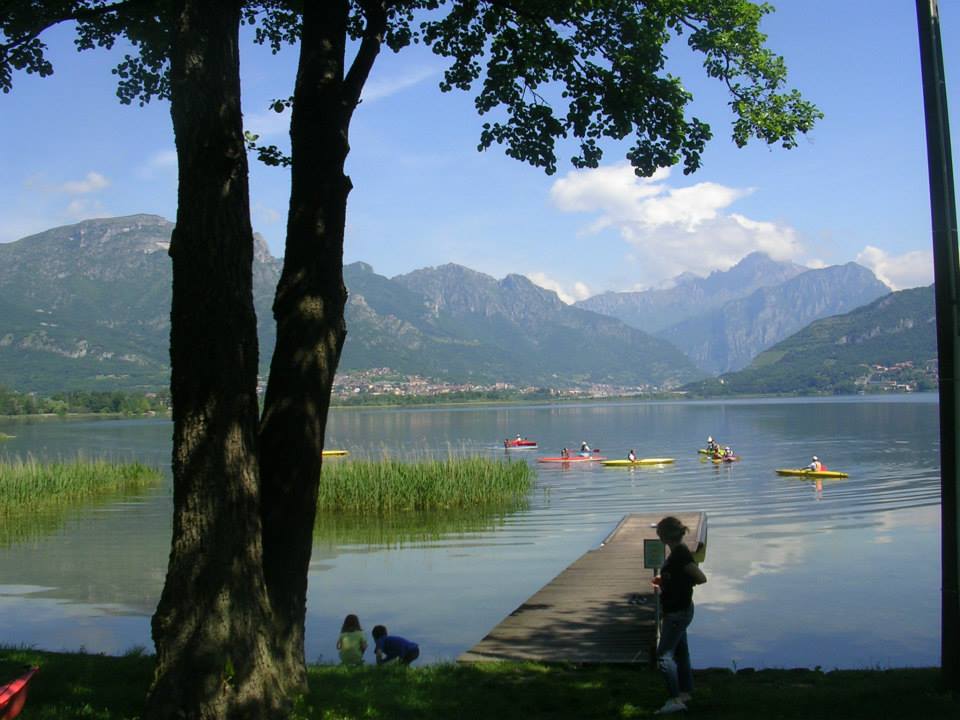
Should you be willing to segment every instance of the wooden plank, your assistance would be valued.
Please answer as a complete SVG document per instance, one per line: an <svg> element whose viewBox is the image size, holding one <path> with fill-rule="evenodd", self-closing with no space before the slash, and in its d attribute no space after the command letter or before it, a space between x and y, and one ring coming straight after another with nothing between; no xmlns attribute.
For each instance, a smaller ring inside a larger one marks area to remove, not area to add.
<svg viewBox="0 0 960 720"><path fill-rule="evenodd" d="M624 517L598 548L588 551L517 608L477 644L457 659L462 662L509 660L531 660L543 662L607 663L651 662L653 656L655 632L655 600L650 582L652 571L642 567L644 539L656 539L655 525L665 514L631 514ZM695 553L706 551L706 513L674 513L690 530L684 541Z"/></svg>

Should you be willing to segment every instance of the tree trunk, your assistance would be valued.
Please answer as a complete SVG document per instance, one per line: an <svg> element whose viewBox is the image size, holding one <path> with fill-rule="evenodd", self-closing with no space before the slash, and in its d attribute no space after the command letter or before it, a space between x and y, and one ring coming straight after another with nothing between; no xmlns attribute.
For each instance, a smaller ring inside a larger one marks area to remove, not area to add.
<svg viewBox="0 0 960 720"><path fill-rule="evenodd" d="M284 686L275 663L269 632L271 611L263 575L257 456L257 333L252 297L253 236L250 224L247 168L241 120L238 41L241 0L177 0L171 54L171 109L179 161L178 213L170 249L173 265L173 298L171 314L171 390L174 426L173 453L174 510L173 537L166 581L152 625L158 661L145 712L145 719L275 718L284 716Z"/></svg>
<svg viewBox="0 0 960 720"><path fill-rule="evenodd" d="M342 259L346 203L351 186L343 170L348 151L347 134L352 103L344 104L343 81L347 1L304 4L300 59L291 120L292 182L284 265L274 305L277 333L260 432L260 462L265 573L275 617L274 633L282 651L288 652L286 667L303 673L306 593L324 438L332 384L346 333L344 320L345 294Z"/></svg>

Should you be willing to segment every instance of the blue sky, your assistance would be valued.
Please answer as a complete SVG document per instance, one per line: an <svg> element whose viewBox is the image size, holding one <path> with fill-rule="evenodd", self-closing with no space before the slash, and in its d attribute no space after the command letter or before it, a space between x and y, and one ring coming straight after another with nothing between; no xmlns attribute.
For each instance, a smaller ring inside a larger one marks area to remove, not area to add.
<svg viewBox="0 0 960 720"><path fill-rule="evenodd" d="M826 118L791 151L754 143L739 151L728 137L731 120L723 87L704 77L697 58L681 47L669 66L695 95L694 113L712 124L715 136L696 175L663 170L650 180L638 180L623 163L624 146L610 145L598 171L576 171L565 162L554 177L508 158L497 148L481 153L476 150L481 122L468 93L438 91L444 61L419 47L380 56L352 125L348 170L354 185L348 208L345 260L370 262L376 272L391 276L452 261L500 278L510 273L524 274L570 301L608 290L623 291L659 286L685 270L701 275L727 268L753 249L813 267L857 260L897 290L932 282L929 204L915 8L913 0L779 0L763 25L771 47L786 57L792 83L825 112ZM112 69L121 53L73 50L69 28L48 33L54 77L17 76L12 93L0 96L2 191L0 195L0 243L87 218L150 212L175 219L176 167L168 105L122 106L116 99ZM267 142L284 143L287 117L267 110L270 99L291 95L296 57L293 47L276 56L248 42L242 58L245 125ZM282 255L289 180L286 171L251 162L252 220L276 256ZM960 121L960 0L940 0L940 10L955 155Z"/></svg>

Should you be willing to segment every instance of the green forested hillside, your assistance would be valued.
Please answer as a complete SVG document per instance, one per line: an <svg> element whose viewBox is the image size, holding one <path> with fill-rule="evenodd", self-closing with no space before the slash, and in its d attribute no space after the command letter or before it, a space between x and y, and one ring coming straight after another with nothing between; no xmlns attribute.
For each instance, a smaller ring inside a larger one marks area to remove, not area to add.
<svg viewBox="0 0 960 720"><path fill-rule="evenodd" d="M169 383L169 321L172 275L167 250L174 223L150 214L82 221L74 225L59 227L10 243L0 244L0 383L18 390L46 393L79 389L95 391L165 389ZM258 240L254 268L256 308L260 322L261 368L266 369L274 337L270 306L279 271L279 261L270 257L262 240Z"/></svg>
<svg viewBox="0 0 960 720"><path fill-rule="evenodd" d="M382 368L449 381L566 387L584 383L606 383L621 386L673 387L701 375L681 353L666 342L610 318L562 304L555 293L538 287L520 275L500 280L457 266L423 270L393 280L376 274L369 265L358 263L346 268L348 333L340 367L342 371ZM167 388L169 380L169 318L172 276L167 250L173 224L157 216L139 215L87 221L55 229L0 246L0 384L19 391L48 395L65 390L112 391L147 391ZM254 258L254 302L259 322L261 374L266 375L275 336L271 307L281 262L271 256L261 238L257 240Z"/></svg>
<svg viewBox="0 0 960 720"><path fill-rule="evenodd" d="M606 383L610 385L672 387L700 375L689 360L669 344L608 317L563 304L554 292L538 287L521 275L510 275L500 281L456 264L424 269L391 279L377 275L369 265L357 263L345 268L345 280L350 293L347 309L348 335L340 365L342 371L384 366L399 372L420 374L449 381L568 387L583 383Z"/></svg>
<svg viewBox="0 0 960 720"><path fill-rule="evenodd" d="M852 262L803 272L779 284L760 288L748 295L660 331L656 334L676 345L704 371L712 375L743 369L760 353L819 319L849 312L889 293L890 289L876 278L869 269Z"/></svg>
<svg viewBox="0 0 960 720"><path fill-rule="evenodd" d="M933 286L894 292L849 313L821 319L757 356L750 366L741 371L723 375L719 378L688 385L685 389L694 394L713 395L799 393L836 393L855 392L871 388L871 379L887 377L902 379L916 385L916 389L929 389L934 381L930 369L937 356Z"/></svg>

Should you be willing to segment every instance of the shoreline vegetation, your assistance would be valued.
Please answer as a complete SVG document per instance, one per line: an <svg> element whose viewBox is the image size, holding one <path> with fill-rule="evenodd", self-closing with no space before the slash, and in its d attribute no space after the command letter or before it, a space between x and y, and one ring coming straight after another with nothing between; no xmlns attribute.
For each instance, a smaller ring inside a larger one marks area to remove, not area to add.
<svg viewBox="0 0 960 720"><path fill-rule="evenodd" d="M485 508L492 510L516 505L524 499L533 486L534 472L526 462L470 456L436 460L415 460L411 462L389 458L377 460L327 460L323 465L317 508L318 513L379 514L436 510L455 510Z"/></svg>
<svg viewBox="0 0 960 720"><path fill-rule="evenodd" d="M137 462L117 463L104 460L77 460L49 463L28 459L0 459L0 519L13 515L69 505L91 499L123 492L142 489L158 484L162 477L160 471Z"/></svg>
<svg viewBox="0 0 960 720"><path fill-rule="evenodd" d="M506 516L526 507L536 474L526 462L476 456L452 456L445 460L416 459L409 461L386 458L375 460L336 459L324 462L313 535L323 541L382 546L417 542L451 532L470 533L501 523ZM30 458L0 459L0 547L28 540L56 529L76 506L111 499L159 485L163 476L159 470L134 462L121 463L95 459L43 462Z"/></svg>
<svg viewBox="0 0 960 720"><path fill-rule="evenodd" d="M29 416L98 415L108 415L135 416L168 413L170 405L168 391L158 392L100 391L65 391L46 396L16 391L0 384L0 416L16 417Z"/></svg>
<svg viewBox="0 0 960 720"><path fill-rule="evenodd" d="M51 463L42 463L32 458L25 459L0 459L0 547L6 547L40 538L57 531L78 508L109 502L133 493L138 493L160 484L163 476L159 470L137 463L123 463L81 459Z"/></svg>
<svg viewBox="0 0 960 720"><path fill-rule="evenodd" d="M354 669L325 663L308 665L309 693L298 700L290 720L447 720L458 716L475 720L528 720L539 717L554 720L584 720L649 718L663 702L665 694L660 673L648 666L581 666L507 662L464 665L446 662L409 668L365 666ZM960 717L960 699L941 690L937 668L851 670L789 669L751 670L704 669L695 671L695 692L688 715L725 720L753 718L841 718L852 720L886 718L929 718L935 720ZM138 647L119 657L81 653L49 652L23 648L0 648L0 683L14 678L26 664L41 667L31 686L24 716L56 720L73 720L80 717L101 720L132 720L140 715L153 670L154 657Z"/></svg>
<svg viewBox="0 0 960 720"><path fill-rule="evenodd" d="M763 399L908 395L915 394L937 393L935 388L928 390L909 391L871 389L854 392L733 393L698 393L683 391L614 395L569 395L561 396L547 392L535 395L518 393L493 396L489 393L454 393L439 395L409 396L374 396L353 400L331 399L331 409L345 409L503 405L509 404L528 405L555 405L562 404L642 401L646 402ZM81 403L64 405L53 398L33 398L33 403L6 404L2 403L4 390L0 386L0 418L12 420L70 418L170 417L170 407L165 395L128 395L120 392L102 393L112 398L106 403ZM16 436L0 432L0 441L12 439Z"/></svg>

